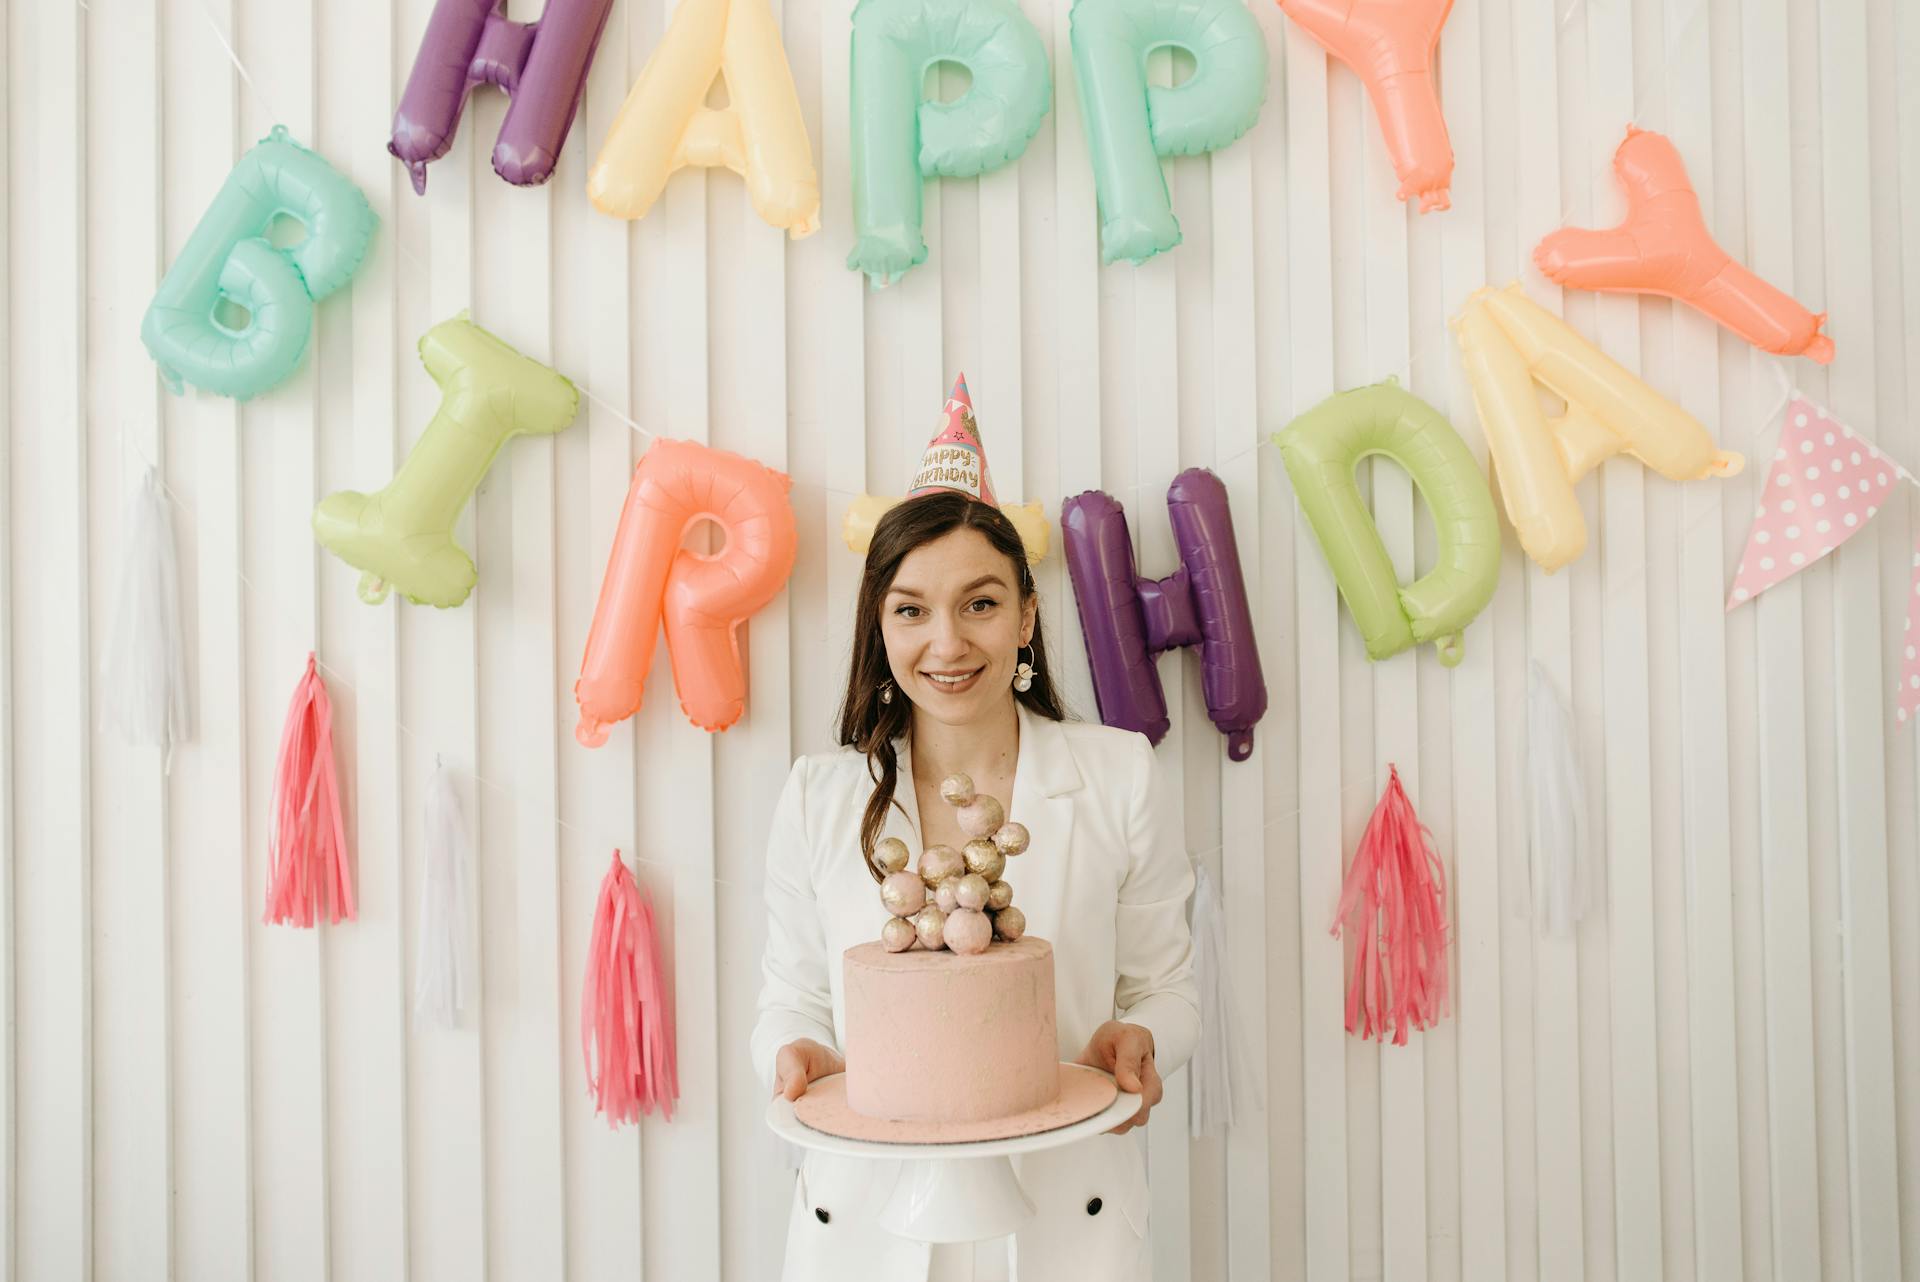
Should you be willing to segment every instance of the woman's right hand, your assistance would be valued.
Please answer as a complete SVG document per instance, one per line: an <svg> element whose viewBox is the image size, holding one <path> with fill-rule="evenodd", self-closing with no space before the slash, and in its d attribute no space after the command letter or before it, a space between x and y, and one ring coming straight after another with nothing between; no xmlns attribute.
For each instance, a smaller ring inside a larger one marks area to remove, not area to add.
<svg viewBox="0 0 1920 1282"><path fill-rule="evenodd" d="M783 1096L790 1101L798 1100L805 1093L810 1081L845 1071L845 1060L834 1050L814 1040L802 1038L786 1044L778 1052L775 1060L773 1097Z"/></svg>

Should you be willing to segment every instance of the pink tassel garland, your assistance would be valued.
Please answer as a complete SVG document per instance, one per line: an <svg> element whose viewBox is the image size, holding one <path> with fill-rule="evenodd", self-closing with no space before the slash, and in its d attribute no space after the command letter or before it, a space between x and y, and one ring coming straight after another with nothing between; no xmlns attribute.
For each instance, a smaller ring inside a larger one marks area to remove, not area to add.
<svg viewBox="0 0 1920 1282"><path fill-rule="evenodd" d="M1338 938L1342 923L1360 909L1355 938L1355 969L1346 1005L1346 1029L1364 1038L1384 1040L1391 1026L1395 1045L1405 1045L1409 1028L1429 1028L1447 1013L1448 972L1444 870L1399 780L1397 770L1390 765L1390 781L1363 835L1347 877L1331 931Z"/></svg>
<svg viewBox="0 0 1920 1282"><path fill-rule="evenodd" d="M673 1019L658 958L651 905L626 870L617 849L599 893L589 949L582 1003L582 1045L589 1090L610 1126L637 1121L657 1105L669 1121L678 1092Z"/></svg>
<svg viewBox="0 0 1920 1282"><path fill-rule="evenodd" d="M311 651L305 673L291 701L281 742L274 783L273 824L265 922L312 928L317 912L326 914L331 922L356 919L354 895L341 814L332 745L332 716L330 700Z"/></svg>

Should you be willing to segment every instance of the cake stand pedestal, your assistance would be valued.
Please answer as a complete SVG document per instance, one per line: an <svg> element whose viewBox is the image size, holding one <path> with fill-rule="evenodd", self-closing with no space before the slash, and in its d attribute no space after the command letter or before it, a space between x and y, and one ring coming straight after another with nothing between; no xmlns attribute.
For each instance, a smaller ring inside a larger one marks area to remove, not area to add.
<svg viewBox="0 0 1920 1282"><path fill-rule="evenodd" d="M1144 1096L1121 1092L1107 1108L1079 1122L1033 1134L997 1140L957 1143L913 1144L850 1139L815 1130L796 1119L792 1102L779 1096L768 1104L767 1123L777 1135L800 1147L838 1156L903 1162L901 1177L877 1218L881 1227L898 1237L932 1243L980 1241L1011 1235L1035 1212L1009 1159L1015 1156L1062 1146L1112 1129L1137 1112Z"/></svg>

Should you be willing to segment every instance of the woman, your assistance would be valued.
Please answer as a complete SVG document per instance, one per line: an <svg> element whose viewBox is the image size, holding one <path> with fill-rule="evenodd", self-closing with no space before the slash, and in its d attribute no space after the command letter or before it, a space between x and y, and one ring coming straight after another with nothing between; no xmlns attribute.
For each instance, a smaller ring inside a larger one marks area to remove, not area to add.
<svg viewBox="0 0 1920 1282"><path fill-rule="evenodd" d="M1167 1077L1189 1059L1200 1029L1185 906L1194 880L1177 835L1165 830L1153 751L1142 735L1065 720L1050 679L1034 583L1019 535L999 509L951 488L903 501L875 526L858 595L853 655L838 735L843 750L796 761L777 809L767 859L768 938L752 1053L762 1082L793 1100L816 1078L842 1071L842 953L877 937L882 920L873 850L882 836L899 836L912 851L965 841L938 790L943 777L963 772L1031 831L1031 847L1007 870L1029 930L1054 946L1060 1055L1113 1073L1121 1089L1144 1096L1139 1112L1112 1132L1024 1159L1021 1179L1039 1211L1014 1241L1015 1277L1100 1276L1115 1282L1148 1277L1146 1170L1136 1141L1117 1138L1146 1121ZM856 1162L809 1153L798 1182L787 1244L786 1278L1005 1277L1007 1251L998 1243L933 1247L892 1238L872 1223L879 1184L900 1164ZM1015 686L1023 657L1033 670L1026 689Z"/></svg>

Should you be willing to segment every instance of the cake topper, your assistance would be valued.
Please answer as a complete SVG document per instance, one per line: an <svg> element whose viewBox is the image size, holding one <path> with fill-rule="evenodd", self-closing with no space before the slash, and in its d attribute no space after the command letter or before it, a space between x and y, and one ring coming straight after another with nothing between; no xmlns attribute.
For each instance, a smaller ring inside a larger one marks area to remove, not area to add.
<svg viewBox="0 0 1920 1282"><path fill-rule="evenodd" d="M969 776L956 773L941 781L940 796L959 811L960 826L970 839L962 851L939 843L922 851L917 871L907 870L908 848L899 838L888 837L875 844L875 861L886 873L879 890L882 904L890 915L881 932L881 943L890 952L906 951L916 945L931 952L944 949L967 956L984 952L995 939L1011 943L1025 935L1025 914L1013 904L1012 886L1002 878L1007 859L1025 852L1031 839L1024 825L1007 821L1000 801L977 793Z"/></svg>

